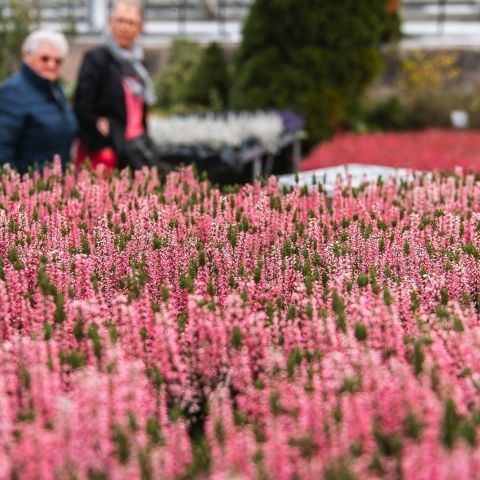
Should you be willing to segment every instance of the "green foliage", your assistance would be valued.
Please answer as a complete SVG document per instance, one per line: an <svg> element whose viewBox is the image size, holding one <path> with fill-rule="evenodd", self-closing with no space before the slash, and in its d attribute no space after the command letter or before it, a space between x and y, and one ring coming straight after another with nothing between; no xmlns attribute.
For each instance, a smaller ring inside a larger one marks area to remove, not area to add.
<svg viewBox="0 0 480 480"><path fill-rule="evenodd" d="M406 436L417 441L420 437L421 431L422 431L423 425L418 417L413 413L408 413L405 418L404 424L404 428Z"/></svg>
<svg viewBox="0 0 480 480"><path fill-rule="evenodd" d="M232 330L231 339L231 344L234 349L239 350L242 348L243 344L243 336L241 331L239 327L235 326Z"/></svg>
<svg viewBox="0 0 480 480"><path fill-rule="evenodd" d="M412 359L412 363L414 367L414 371L416 375L419 375L423 370L423 365L425 358L424 351L423 353L422 347L422 343L418 341L416 341L414 345L413 355Z"/></svg>
<svg viewBox="0 0 480 480"><path fill-rule="evenodd" d="M185 97L188 104L201 106L210 108L212 110L222 110L228 105L229 85L229 77L227 63L222 48L216 43L210 43L203 52L199 62L193 70L186 87Z"/></svg>
<svg viewBox="0 0 480 480"><path fill-rule="evenodd" d="M385 98L381 98L370 107L366 112L365 117L365 121L369 128L375 130L401 130L406 128L408 124L407 107L397 96L390 96Z"/></svg>
<svg viewBox="0 0 480 480"><path fill-rule="evenodd" d="M442 439L444 443L447 448L452 449L454 445L458 431L460 423L460 417L457 411L455 402L451 399L446 399L444 407L444 413L442 425Z"/></svg>
<svg viewBox="0 0 480 480"><path fill-rule="evenodd" d="M437 52L413 51L404 58L401 59L402 76L399 80L399 86L404 90L406 95L415 95L424 94L433 91L438 91L448 87L450 82L457 79L460 75L460 70L457 66L457 60L456 55L449 52Z"/></svg>
<svg viewBox="0 0 480 480"><path fill-rule="evenodd" d="M382 41L390 37L397 24L396 14L387 12L385 0L332 2L328 0L255 0L244 28L244 38L237 55L235 83L232 95L233 108L244 109L292 108L305 115L311 141L315 141L327 137L340 128L358 122L361 112L361 96L365 89L375 78L383 66L379 48Z"/></svg>
<svg viewBox="0 0 480 480"><path fill-rule="evenodd" d="M82 367L86 364L86 360L85 355L81 352L77 350L61 350L59 353L59 360L62 365L68 365L74 370Z"/></svg>
<svg viewBox="0 0 480 480"><path fill-rule="evenodd" d="M24 266L20 259L20 255L18 250L16 246L9 248L8 253L8 258L14 269L18 271L19 270L23 270Z"/></svg>
<svg viewBox="0 0 480 480"><path fill-rule="evenodd" d="M336 315L337 319L336 323L339 328L342 332L346 331L345 303L343 298L338 294L337 290L334 290L332 297L332 308Z"/></svg>
<svg viewBox="0 0 480 480"><path fill-rule="evenodd" d="M364 274L360 274L357 279L357 283L360 288L365 288L368 284L368 276Z"/></svg>
<svg viewBox="0 0 480 480"><path fill-rule="evenodd" d="M209 470L211 461L210 454L210 447L208 442L204 435L198 435L193 439L192 446L192 452L193 458L187 473L184 477L187 480L198 478L205 474Z"/></svg>
<svg viewBox="0 0 480 480"><path fill-rule="evenodd" d="M480 128L480 97L476 94L458 90L438 91L433 90L429 92L416 95L412 95L408 98L403 98L395 95L378 99L366 109L364 119L366 126L369 130L391 130L395 131L431 128L451 128L450 114L452 110L465 110L469 115L471 128Z"/></svg>
<svg viewBox="0 0 480 480"><path fill-rule="evenodd" d="M117 425L114 429L113 435L112 435L114 443L116 444L117 450L117 455L120 462L123 465L127 464L128 460L130 456L130 448L129 441L128 437L124 431L121 427Z"/></svg>
<svg viewBox="0 0 480 480"><path fill-rule="evenodd" d="M355 337L360 341L364 341L367 339L368 333L367 328L364 323L360 322L355 325Z"/></svg>
<svg viewBox="0 0 480 480"><path fill-rule="evenodd" d="M21 47L23 42L30 30L39 20L39 16L37 8L31 2L16 0L9 0L6 5L0 8L0 83L17 69L21 59Z"/></svg>
<svg viewBox="0 0 480 480"><path fill-rule="evenodd" d="M293 447L298 447L301 457L307 459L312 458L318 450L318 446L314 438L310 435L306 435L299 438L294 438L289 440L289 445Z"/></svg>
<svg viewBox="0 0 480 480"><path fill-rule="evenodd" d="M189 82L190 78L198 63L201 55L201 46L189 40L181 39L175 39L172 44L171 48L169 65L163 69L155 79L155 89L157 97L157 106L163 110L173 113L182 111L186 109L185 100L186 86Z"/></svg>
<svg viewBox="0 0 480 480"><path fill-rule="evenodd" d="M330 465L325 471L324 476L324 480L356 480L357 477L355 475L351 470L348 464L343 461Z"/></svg>
<svg viewBox="0 0 480 480"><path fill-rule="evenodd" d="M165 441L162 430L160 424L157 419L153 417L148 417L147 422L146 428L151 444L157 444L164 445Z"/></svg>
<svg viewBox="0 0 480 480"><path fill-rule="evenodd" d="M379 427L375 427L374 432L374 437L382 454L388 457L393 456L399 455L403 448L401 439L399 435L395 434L388 434L382 431Z"/></svg>

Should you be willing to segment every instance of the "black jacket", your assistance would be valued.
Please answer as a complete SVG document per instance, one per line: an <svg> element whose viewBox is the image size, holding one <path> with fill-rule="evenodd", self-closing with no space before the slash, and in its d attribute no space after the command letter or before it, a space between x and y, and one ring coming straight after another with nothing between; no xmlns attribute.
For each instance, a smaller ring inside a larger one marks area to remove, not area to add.
<svg viewBox="0 0 480 480"><path fill-rule="evenodd" d="M74 109L79 121L79 136L93 153L110 146L116 152L120 167L127 166L125 132L127 118L125 96L122 82L123 68L114 58L106 46L100 46L86 53L81 66L74 98ZM110 122L110 135L106 137L99 133L96 127L97 120L101 117L106 117ZM146 107L144 104L144 114L143 121L146 132Z"/></svg>

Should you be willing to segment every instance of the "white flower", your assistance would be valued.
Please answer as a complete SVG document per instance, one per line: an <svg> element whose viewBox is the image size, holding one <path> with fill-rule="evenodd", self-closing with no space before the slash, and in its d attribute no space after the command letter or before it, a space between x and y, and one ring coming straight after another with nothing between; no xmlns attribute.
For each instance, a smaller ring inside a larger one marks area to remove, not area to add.
<svg viewBox="0 0 480 480"><path fill-rule="evenodd" d="M168 117L157 117L153 116L149 118L149 127L153 140L161 146L184 146L201 145L216 148L227 146L238 147L246 140L253 139L265 146L273 145L283 132L283 124L281 116L276 113L245 113L235 114L231 113L225 116L218 116L210 115L204 116Z"/></svg>

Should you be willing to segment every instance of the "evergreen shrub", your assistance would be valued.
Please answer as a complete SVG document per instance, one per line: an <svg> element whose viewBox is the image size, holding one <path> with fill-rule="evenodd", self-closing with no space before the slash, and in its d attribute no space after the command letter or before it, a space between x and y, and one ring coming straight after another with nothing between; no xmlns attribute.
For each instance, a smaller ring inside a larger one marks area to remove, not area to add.
<svg viewBox="0 0 480 480"><path fill-rule="evenodd" d="M228 104L229 90L230 82L228 68L223 50L217 43L213 42L204 49L199 62L195 67L186 86L186 103L206 107L214 110L222 110L226 108Z"/></svg>
<svg viewBox="0 0 480 480"><path fill-rule="evenodd" d="M312 143L330 136L341 128L355 125L361 118L361 98L364 91L381 70L382 64L380 49L381 43L394 37L398 32L398 17L390 2L383 0L370 0L366 2L355 0L255 0L244 28L243 40L236 57L235 80L232 95L232 106L237 109L293 108L305 116L307 128Z"/></svg>
<svg viewBox="0 0 480 480"><path fill-rule="evenodd" d="M0 7L0 84L4 80L18 68L21 60L21 47L25 38L29 33L31 28L37 25L39 18L39 13L37 8L30 2L15 0L9 0L4 6Z"/></svg>
<svg viewBox="0 0 480 480"><path fill-rule="evenodd" d="M155 89L157 97L157 106L164 111L172 113L179 113L186 109L186 86L199 60L201 53L201 46L198 44L189 40L179 38L172 42L170 54L170 60L168 66L161 70L155 79Z"/></svg>

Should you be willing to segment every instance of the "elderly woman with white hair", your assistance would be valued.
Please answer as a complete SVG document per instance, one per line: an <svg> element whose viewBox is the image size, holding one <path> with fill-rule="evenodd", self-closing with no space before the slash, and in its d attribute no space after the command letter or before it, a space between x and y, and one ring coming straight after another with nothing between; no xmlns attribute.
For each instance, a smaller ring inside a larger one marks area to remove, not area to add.
<svg viewBox="0 0 480 480"><path fill-rule="evenodd" d="M63 34L44 30L32 32L25 40L22 49L22 63L20 69L0 86L0 165L9 164L21 173L25 173L33 168L42 170L46 162L52 161L54 155L60 155L63 167L71 157L71 146L77 131L77 120L69 106L58 80L62 64L68 52L68 44Z"/></svg>

